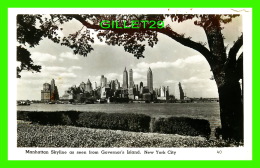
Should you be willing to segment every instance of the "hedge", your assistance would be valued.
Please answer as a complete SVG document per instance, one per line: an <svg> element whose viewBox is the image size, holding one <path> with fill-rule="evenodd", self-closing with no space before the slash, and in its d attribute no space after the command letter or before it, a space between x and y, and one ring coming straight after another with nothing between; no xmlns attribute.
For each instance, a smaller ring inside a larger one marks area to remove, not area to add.
<svg viewBox="0 0 260 168"><path fill-rule="evenodd" d="M44 125L75 125L77 118L78 120L79 112L74 111L58 112L33 112L17 111L17 119L20 120L25 120L30 121L34 123L38 123Z"/></svg>
<svg viewBox="0 0 260 168"><path fill-rule="evenodd" d="M44 125L68 125L81 127L96 128L117 130L121 130L139 132L153 132L169 134L174 134L194 136L201 136L209 138L211 131L209 121L202 119L196 119L185 117L154 118L151 117L144 114L126 113L114 113L92 112L63 111L61 112L35 112L21 111L17 111L17 120L23 120L30 121L34 123L38 123Z"/></svg>
<svg viewBox="0 0 260 168"><path fill-rule="evenodd" d="M193 136L202 136L208 138L209 138L211 133L210 124L208 120L202 119L196 119L185 117L170 117L168 118L163 118L153 119L152 122L154 123L150 124L153 126L151 131L154 132L170 134L188 135Z"/></svg>
<svg viewBox="0 0 260 168"><path fill-rule="evenodd" d="M75 111L57 112L33 112L17 111L17 120L25 120L44 125L69 125L82 127L95 128L109 129L116 130L122 130L138 132L149 132L150 121L151 117L143 114L123 113L113 113L91 112L79 112Z"/></svg>
<svg viewBox="0 0 260 168"><path fill-rule="evenodd" d="M122 130L138 132L149 132L149 128L151 117L143 114L123 113L98 113L88 112L84 112L79 115L79 119L77 121L77 125L82 127L97 128L107 129L118 130Z"/></svg>

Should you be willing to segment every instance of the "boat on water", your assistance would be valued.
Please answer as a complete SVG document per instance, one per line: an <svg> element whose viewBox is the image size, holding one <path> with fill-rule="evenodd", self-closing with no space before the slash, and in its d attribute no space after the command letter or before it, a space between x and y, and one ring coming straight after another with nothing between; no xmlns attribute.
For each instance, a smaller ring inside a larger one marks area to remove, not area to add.
<svg viewBox="0 0 260 168"><path fill-rule="evenodd" d="M17 101L17 106L29 106L30 104L30 102L23 101L19 101L18 103Z"/></svg>
<svg viewBox="0 0 260 168"><path fill-rule="evenodd" d="M48 102L48 104L55 104L55 102Z"/></svg>

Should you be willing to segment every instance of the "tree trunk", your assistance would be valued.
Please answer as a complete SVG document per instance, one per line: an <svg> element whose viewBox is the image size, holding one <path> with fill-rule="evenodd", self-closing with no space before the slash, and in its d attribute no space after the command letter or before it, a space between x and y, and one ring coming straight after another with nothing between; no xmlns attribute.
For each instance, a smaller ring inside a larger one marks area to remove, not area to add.
<svg viewBox="0 0 260 168"><path fill-rule="evenodd" d="M222 138L226 140L231 140L242 141L243 143L244 135L244 124L243 117L244 119L243 112L243 101L241 96L242 96L240 84L238 81L234 80L227 79L219 86L218 87L219 96L220 110L220 114L222 129Z"/></svg>
<svg viewBox="0 0 260 168"><path fill-rule="evenodd" d="M243 110L243 106L241 88L239 82L239 78L237 71L243 72L243 68L241 63L241 66L236 68L237 64L236 57L238 50L236 52L236 48L231 48L232 50L231 55L227 55L226 50L224 43L224 38L222 32L221 33L222 28L220 23L221 19L219 15L210 15L205 19L209 19L203 26L207 37L211 55L205 55L206 58L211 58L209 62L212 71L218 88L220 109L220 116L222 128L222 138L226 140L230 140L243 141L244 137ZM236 47L240 47L240 43L236 43ZM240 38L238 42L242 42Z"/></svg>

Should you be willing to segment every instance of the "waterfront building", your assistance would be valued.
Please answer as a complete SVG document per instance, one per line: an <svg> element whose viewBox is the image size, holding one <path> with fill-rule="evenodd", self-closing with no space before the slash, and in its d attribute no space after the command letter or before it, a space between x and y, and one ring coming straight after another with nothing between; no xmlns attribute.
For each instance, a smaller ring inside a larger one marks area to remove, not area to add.
<svg viewBox="0 0 260 168"><path fill-rule="evenodd" d="M88 80L86 84L85 91L86 91L90 93L93 89L92 88L92 84L88 78Z"/></svg>
<svg viewBox="0 0 260 168"><path fill-rule="evenodd" d="M184 92L182 88L180 81L177 85L176 83L175 90L175 98L178 100L184 100Z"/></svg>
<svg viewBox="0 0 260 168"><path fill-rule="evenodd" d="M133 71L131 68L129 71L129 88L133 88L134 84L133 77Z"/></svg>
<svg viewBox="0 0 260 168"><path fill-rule="evenodd" d="M149 68L147 72L147 86L149 90L149 92L151 92L152 94L153 90L153 76L151 68L149 66Z"/></svg>
<svg viewBox="0 0 260 168"><path fill-rule="evenodd" d="M144 87L143 88L142 93L144 94L145 93L149 93L150 91L148 87L146 86Z"/></svg>
<svg viewBox="0 0 260 168"><path fill-rule="evenodd" d="M105 99L109 97L110 89L109 87L102 87L101 89L101 93L100 98Z"/></svg>
<svg viewBox="0 0 260 168"><path fill-rule="evenodd" d="M74 97L73 91L70 87L68 90L65 90L64 94L60 99L60 100L65 101L69 101L73 99Z"/></svg>
<svg viewBox="0 0 260 168"><path fill-rule="evenodd" d="M110 86L111 90L115 91L116 89L116 84L115 80L113 80L110 82Z"/></svg>
<svg viewBox="0 0 260 168"><path fill-rule="evenodd" d="M98 89L97 88L97 83L95 81L93 89L94 90Z"/></svg>
<svg viewBox="0 0 260 168"><path fill-rule="evenodd" d="M139 84L134 85L134 88L136 88L136 92L140 91L139 90L138 85Z"/></svg>
<svg viewBox="0 0 260 168"><path fill-rule="evenodd" d="M142 95L142 99L147 102L150 102L152 100L152 96L151 93L145 93Z"/></svg>
<svg viewBox="0 0 260 168"><path fill-rule="evenodd" d="M48 83L44 83L43 86L43 90L41 90L41 101L44 102L49 102L50 100L50 91L51 85Z"/></svg>
<svg viewBox="0 0 260 168"><path fill-rule="evenodd" d="M165 87L166 86L162 86L158 89L155 89L155 93L157 97L158 100L169 100L169 86Z"/></svg>
<svg viewBox="0 0 260 168"><path fill-rule="evenodd" d="M55 90L55 80L53 78L51 81L51 96L54 94Z"/></svg>
<svg viewBox="0 0 260 168"><path fill-rule="evenodd" d="M43 90L41 90L41 101L44 102L54 101L59 100L58 88L57 87L55 84L55 80L53 78L51 81L51 84L47 83L44 83L43 86Z"/></svg>
<svg viewBox="0 0 260 168"><path fill-rule="evenodd" d="M143 82L141 80L140 85L140 90L142 86L143 88Z"/></svg>
<svg viewBox="0 0 260 168"><path fill-rule="evenodd" d="M79 86L80 91L83 92L84 92L86 88L86 84L83 82L81 82Z"/></svg>
<svg viewBox="0 0 260 168"><path fill-rule="evenodd" d="M128 87L128 73L126 69L126 67L123 73L123 87L122 85L123 89L127 89Z"/></svg>
<svg viewBox="0 0 260 168"><path fill-rule="evenodd" d="M54 101L59 100L58 88L57 87L55 84L55 80L53 78L51 81L51 101Z"/></svg>
<svg viewBox="0 0 260 168"><path fill-rule="evenodd" d="M129 88L128 91L129 96L130 95L134 95L134 88Z"/></svg>
<svg viewBox="0 0 260 168"><path fill-rule="evenodd" d="M106 87L107 83L107 79L108 78L104 77L104 75L101 75L100 84L101 89L102 87Z"/></svg>
<svg viewBox="0 0 260 168"><path fill-rule="evenodd" d="M120 83L116 78L115 83L115 88L117 91L120 87Z"/></svg>
<svg viewBox="0 0 260 168"><path fill-rule="evenodd" d="M166 90L165 86L161 86L160 89L160 97L166 97Z"/></svg>
<svg viewBox="0 0 260 168"><path fill-rule="evenodd" d="M140 86L140 94L143 94L143 86Z"/></svg>

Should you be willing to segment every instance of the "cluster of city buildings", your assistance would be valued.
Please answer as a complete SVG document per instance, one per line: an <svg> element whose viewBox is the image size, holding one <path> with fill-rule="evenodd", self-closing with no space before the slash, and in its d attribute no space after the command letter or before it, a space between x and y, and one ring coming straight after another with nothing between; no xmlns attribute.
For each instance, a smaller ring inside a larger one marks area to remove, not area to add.
<svg viewBox="0 0 260 168"><path fill-rule="evenodd" d="M58 100L59 100L59 95L57 86L55 85L55 81L53 78L51 81L51 84L47 83L44 83L43 86L43 90L41 90L41 101L44 102L54 102Z"/></svg>
<svg viewBox="0 0 260 168"><path fill-rule="evenodd" d="M137 85L134 81L133 71L134 70L130 69L128 74L126 67L123 72L123 77L122 86L117 79L108 81L104 75L101 74L100 83L94 82L93 85L89 79L86 83L82 82L77 86L75 85L67 89L62 97L60 97L60 101L67 101L77 103L93 103L98 101L101 102L167 102L175 100L184 100L184 93L180 82L175 91L175 96L169 94L169 86L161 86L158 88L153 88L153 74L150 66L147 71L147 85L146 87L142 81ZM43 84L42 97L43 102L47 101L58 100L58 90L55 85L55 81L53 79L50 84L47 83Z"/></svg>

